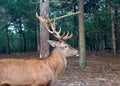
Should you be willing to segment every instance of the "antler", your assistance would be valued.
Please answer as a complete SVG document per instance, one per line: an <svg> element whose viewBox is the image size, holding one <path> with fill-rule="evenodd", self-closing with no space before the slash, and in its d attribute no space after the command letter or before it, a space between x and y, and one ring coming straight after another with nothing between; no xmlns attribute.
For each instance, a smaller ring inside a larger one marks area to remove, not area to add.
<svg viewBox="0 0 120 86"><path fill-rule="evenodd" d="M40 15L39 17L37 11L36 13L36 17L42 22L49 33L53 34L55 30L54 25L53 24L48 21L50 21L46 13L44 13L44 17L43 19ZM48 26L49 24L52 28L52 32L49 28Z"/></svg>
<svg viewBox="0 0 120 86"><path fill-rule="evenodd" d="M64 31L62 36L60 36L61 31L61 27L59 30L60 31L55 31L55 33L53 35L58 39L59 39L60 42L65 41L71 38L73 35L71 32L70 36L68 30L66 36Z"/></svg>
<svg viewBox="0 0 120 86"><path fill-rule="evenodd" d="M65 36L65 31L61 37L60 35L61 31L61 27L58 32L57 30L56 32L55 21L54 22L54 23L51 22L46 13L44 13L44 18L40 16L39 17L37 13L36 12L36 17L43 23L48 32L56 37L60 42L65 41L71 38L73 35L71 32L70 36L68 30L66 35ZM50 26L52 30L50 30L48 26Z"/></svg>

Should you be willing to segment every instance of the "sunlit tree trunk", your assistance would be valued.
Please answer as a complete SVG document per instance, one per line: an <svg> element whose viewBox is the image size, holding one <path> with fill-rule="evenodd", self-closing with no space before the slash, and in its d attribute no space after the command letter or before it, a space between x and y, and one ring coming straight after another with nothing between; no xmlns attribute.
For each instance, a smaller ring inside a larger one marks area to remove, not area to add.
<svg viewBox="0 0 120 86"><path fill-rule="evenodd" d="M84 68L86 67L86 55L85 42L85 37L84 24L84 0L79 0L79 9L81 13L79 16L79 41L80 53L79 66L79 67Z"/></svg>
<svg viewBox="0 0 120 86"><path fill-rule="evenodd" d="M47 30L46 32L46 30L42 23L40 23L40 51L39 56L40 58L45 57L47 57L49 54L49 45L47 41L49 38L49 34ZM48 15L49 13L49 0L40 0L40 16L43 16L44 14L45 11Z"/></svg>

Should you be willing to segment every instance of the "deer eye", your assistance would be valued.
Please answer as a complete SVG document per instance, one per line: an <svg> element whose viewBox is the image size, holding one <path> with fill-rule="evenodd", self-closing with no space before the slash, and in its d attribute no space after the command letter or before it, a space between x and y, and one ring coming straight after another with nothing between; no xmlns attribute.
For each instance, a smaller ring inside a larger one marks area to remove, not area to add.
<svg viewBox="0 0 120 86"><path fill-rule="evenodd" d="M65 45L64 48L67 48L67 45Z"/></svg>

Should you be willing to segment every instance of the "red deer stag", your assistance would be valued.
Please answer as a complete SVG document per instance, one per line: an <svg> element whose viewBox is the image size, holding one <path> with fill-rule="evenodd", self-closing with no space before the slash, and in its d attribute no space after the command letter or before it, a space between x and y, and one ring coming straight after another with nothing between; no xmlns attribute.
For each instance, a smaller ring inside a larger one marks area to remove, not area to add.
<svg viewBox="0 0 120 86"><path fill-rule="evenodd" d="M50 21L48 17L46 15L43 19L41 16L36 15L37 18L40 19L45 26L49 33L53 34L59 41L59 42L48 40L48 41L54 48L52 52L48 57L41 59L1 59L0 62L0 86L6 85L13 86L53 86L53 84L57 78L64 70L67 64L66 57L74 56L78 56L79 55L77 50L73 48L64 41L68 39L69 39L73 36L68 34L64 35L64 33L61 37L60 34L61 30L57 32L55 29L55 25L51 22ZM52 29L51 31L48 27L49 24Z"/></svg>

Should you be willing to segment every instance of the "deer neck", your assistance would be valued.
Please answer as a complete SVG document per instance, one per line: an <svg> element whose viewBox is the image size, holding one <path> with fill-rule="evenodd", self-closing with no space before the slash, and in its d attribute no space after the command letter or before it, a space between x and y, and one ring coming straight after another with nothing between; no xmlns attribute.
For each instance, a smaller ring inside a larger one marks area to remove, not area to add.
<svg viewBox="0 0 120 86"><path fill-rule="evenodd" d="M52 67L54 70L57 76L58 75L60 75L63 71L64 73L64 69L66 68L67 63L66 59L62 54L60 50L56 48L54 48L52 53L50 57L51 57Z"/></svg>
<svg viewBox="0 0 120 86"><path fill-rule="evenodd" d="M64 63L64 64L65 69L67 65L67 61L66 58L63 54L62 52L64 51L62 51L58 48L56 48L56 49L59 54L61 58Z"/></svg>

